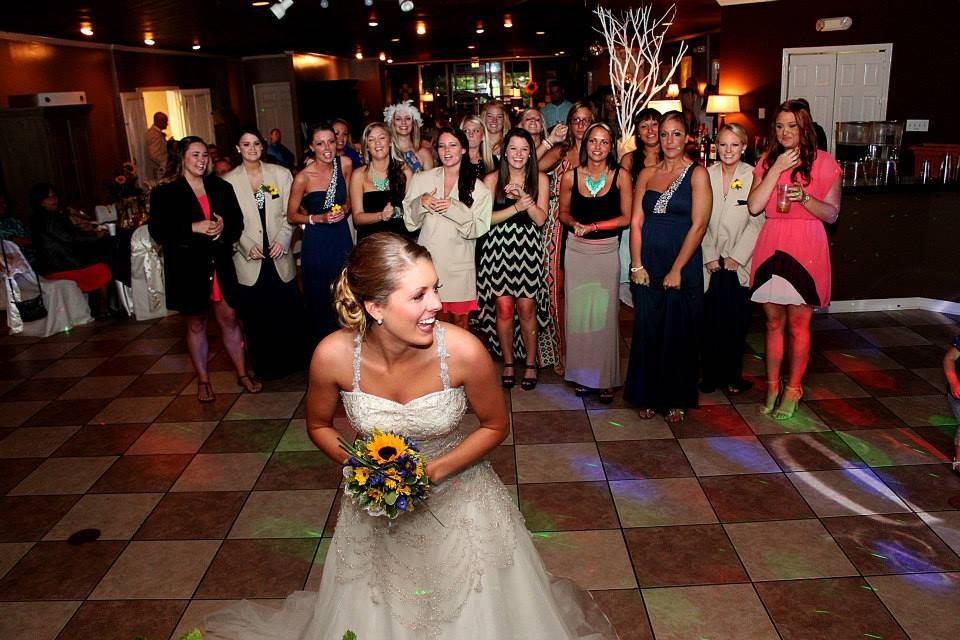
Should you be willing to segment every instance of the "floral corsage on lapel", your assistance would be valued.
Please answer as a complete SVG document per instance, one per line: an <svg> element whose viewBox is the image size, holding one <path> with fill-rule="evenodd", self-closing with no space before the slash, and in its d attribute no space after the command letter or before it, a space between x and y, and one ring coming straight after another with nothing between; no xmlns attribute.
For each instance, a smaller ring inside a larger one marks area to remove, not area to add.
<svg viewBox="0 0 960 640"><path fill-rule="evenodd" d="M265 194L269 194L272 199L276 199L280 197L280 193L278 188L271 184L264 184L260 186L260 191Z"/></svg>
<svg viewBox="0 0 960 640"><path fill-rule="evenodd" d="M738 178L732 180L730 184L730 188L734 190L741 190L743 187L743 181Z"/></svg>

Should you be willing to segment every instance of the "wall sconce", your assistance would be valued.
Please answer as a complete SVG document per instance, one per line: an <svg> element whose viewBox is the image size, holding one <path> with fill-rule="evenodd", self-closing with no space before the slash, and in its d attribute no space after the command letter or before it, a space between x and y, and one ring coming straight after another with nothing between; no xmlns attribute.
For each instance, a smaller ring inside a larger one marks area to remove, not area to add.
<svg viewBox="0 0 960 640"><path fill-rule="evenodd" d="M723 126L726 113L736 113L740 111L739 96L731 95L709 95L705 110L707 114L719 114L719 125Z"/></svg>
<svg viewBox="0 0 960 640"><path fill-rule="evenodd" d="M679 96L679 85L676 83L670 83L667 88L666 97L669 98L675 98Z"/></svg>
<svg viewBox="0 0 960 640"><path fill-rule="evenodd" d="M845 16L843 17L836 17L820 19L817 20L815 27L818 32L831 31L839 31L851 29L853 23L852 18Z"/></svg>

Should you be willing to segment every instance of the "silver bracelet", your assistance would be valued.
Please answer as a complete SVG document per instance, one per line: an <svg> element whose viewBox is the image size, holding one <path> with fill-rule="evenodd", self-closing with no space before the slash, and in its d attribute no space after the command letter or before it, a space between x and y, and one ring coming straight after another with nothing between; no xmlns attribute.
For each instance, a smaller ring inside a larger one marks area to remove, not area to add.
<svg viewBox="0 0 960 640"><path fill-rule="evenodd" d="M635 267L633 266L630 267L629 270L631 273L635 273L640 271L644 271L646 269L641 265Z"/></svg>

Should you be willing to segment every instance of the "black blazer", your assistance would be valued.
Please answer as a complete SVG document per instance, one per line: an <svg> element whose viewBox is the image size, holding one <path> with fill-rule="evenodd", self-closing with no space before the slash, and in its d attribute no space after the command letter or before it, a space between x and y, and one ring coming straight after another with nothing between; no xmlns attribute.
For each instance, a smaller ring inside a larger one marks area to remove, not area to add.
<svg viewBox="0 0 960 640"><path fill-rule="evenodd" d="M79 269L94 263L104 261L109 252L109 240L99 238L95 235L81 231L72 224L66 212L51 212L40 209L35 211L31 219L32 233L35 255L34 261L37 272L44 275L52 273Z"/></svg>
<svg viewBox="0 0 960 640"><path fill-rule="evenodd" d="M215 240L192 231L191 223L205 219L198 200L184 178L156 187L151 193L150 217L148 225L151 236L163 248L166 302L167 308L190 314L204 313L209 307L214 271L217 276L223 294L229 304L235 306L237 280L232 258L235 243L239 240L243 230L242 214L232 186L220 178L210 175L203 178L206 193L210 201L211 215L216 212L223 220L224 228L220 237Z"/></svg>

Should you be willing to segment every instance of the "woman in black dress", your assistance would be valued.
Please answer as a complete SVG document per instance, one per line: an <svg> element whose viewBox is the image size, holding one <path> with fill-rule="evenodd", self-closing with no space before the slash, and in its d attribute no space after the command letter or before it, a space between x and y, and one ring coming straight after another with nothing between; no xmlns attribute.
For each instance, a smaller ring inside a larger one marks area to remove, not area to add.
<svg viewBox="0 0 960 640"><path fill-rule="evenodd" d="M304 307L296 281L296 267L290 248L293 229L285 216L293 179L291 172L280 165L262 162L265 144L258 130L245 129L240 132L236 148L242 160L240 165L223 177L233 188L243 216L244 231L237 244L233 258L239 285L239 312L243 322L247 349L253 369L261 379L276 379L305 368L309 357L309 352L305 337Z"/></svg>
<svg viewBox="0 0 960 640"><path fill-rule="evenodd" d="M390 130L384 122L374 122L365 127L362 138L363 142L364 164L354 170L350 182L350 200L358 240L378 232L392 232L415 240L418 234L407 231L403 221L402 205L407 183L413 174L404 161L391 157L392 143Z"/></svg>
<svg viewBox="0 0 960 640"><path fill-rule="evenodd" d="M660 119L659 130L663 160L655 166L644 169L638 174L631 225L631 256L630 275L633 286L635 316L634 331L624 397L641 408L641 417L652 418L657 410L665 410L667 422L678 423L685 419L685 410L698 405L699 352L703 309L703 281L701 247L712 205L710 181L706 169L692 163L683 153L687 133L682 113L670 110Z"/></svg>
<svg viewBox="0 0 960 640"><path fill-rule="evenodd" d="M238 383L251 393L259 393L262 385L249 374L246 366L242 332L235 311L238 284L232 257L235 245L243 231L243 218L233 188L221 178L207 174L209 157L206 143L200 137L188 136L180 141L178 151L180 166L176 180L156 187L151 194L151 216L148 224L151 235L163 249L167 308L179 311L188 316L186 337L190 356L198 376L198 401L211 403L215 398L209 379L207 321L211 308L221 329L223 343L237 373Z"/></svg>

